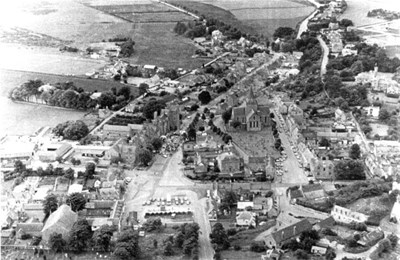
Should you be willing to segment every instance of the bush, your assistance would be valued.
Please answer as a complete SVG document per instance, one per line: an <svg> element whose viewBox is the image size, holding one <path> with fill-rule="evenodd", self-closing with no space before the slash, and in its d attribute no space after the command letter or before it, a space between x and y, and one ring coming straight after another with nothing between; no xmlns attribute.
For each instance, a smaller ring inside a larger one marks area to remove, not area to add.
<svg viewBox="0 0 400 260"><path fill-rule="evenodd" d="M263 244L262 243L252 242L251 247L250 245L250 250L254 252L261 253L259 252L264 252L265 250L265 248Z"/></svg>
<svg viewBox="0 0 400 260"><path fill-rule="evenodd" d="M237 232L236 228L229 228L231 229L227 229L227 234L228 236L232 236L236 234L237 234Z"/></svg>
<svg viewBox="0 0 400 260"><path fill-rule="evenodd" d="M22 241L23 240L31 239L33 237L29 234L22 234L21 237Z"/></svg>
<svg viewBox="0 0 400 260"><path fill-rule="evenodd" d="M241 246L239 245L234 245L234 250L237 251L241 250Z"/></svg>

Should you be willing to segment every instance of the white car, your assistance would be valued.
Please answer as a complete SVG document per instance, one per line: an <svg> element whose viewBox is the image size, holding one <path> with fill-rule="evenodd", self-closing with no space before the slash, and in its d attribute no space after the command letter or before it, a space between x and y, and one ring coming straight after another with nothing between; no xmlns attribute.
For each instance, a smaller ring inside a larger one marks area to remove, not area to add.
<svg viewBox="0 0 400 260"><path fill-rule="evenodd" d="M130 183L132 180L132 178L130 177L126 177L125 179L125 183Z"/></svg>

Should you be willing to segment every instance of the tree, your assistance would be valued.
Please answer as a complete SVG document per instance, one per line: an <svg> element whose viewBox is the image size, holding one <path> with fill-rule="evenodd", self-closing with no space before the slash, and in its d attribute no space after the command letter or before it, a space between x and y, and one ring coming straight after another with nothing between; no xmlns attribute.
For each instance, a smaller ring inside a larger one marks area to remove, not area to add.
<svg viewBox="0 0 400 260"><path fill-rule="evenodd" d="M58 206L58 199L56 195L52 194L48 194L45 198L43 202L43 209L46 216L50 215L51 213L57 210Z"/></svg>
<svg viewBox="0 0 400 260"><path fill-rule="evenodd" d="M95 163L92 163L90 162L86 164L85 168L85 172L84 174L85 178L91 179L95 175L95 171L96 167Z"/></svg>
<svg viewBox="0 0 400 260"><path fill-rule="evenodd" d="M137 234L134 233L132 229L128 229L123 231L122 231L117 239L115 247L114 254L116 256L120 259L128 260L129 259L133 260L135 259L139 256L140 252L139 242Z"/></svg>
<svg viewBox="0 0 400 260"><path fill-rule="evenodd" d="M49 246L51 250L57 253L58 253L62 252L65 248L67 243L66 242L62 237L62 234L54 233L52 233L49 238Z"/></svg>
<svg viewBox="0 0 400 260"><path fill-rule="evenodd" d="M174 30L174 32L180 35L184 34L187 30L188 28L185 23L181 22L179 22L175 25Z"/></svg>
<svg viewBox="0 0 400 260"><path fill-rule="evenodd" d="M64 178L71 180L75 179L74 178L75 171L71 168L67 169L64 173Z"/></svg>
<svg viewBox="0 0 400 260"><path fill-rule="evenodd" d="M274 38L283 38L293 35L293 33L296 31L292 28L288 27L280 27L276 29L273 35Z"/></svg>
<svg viewBox="0 0 400 260"><path fill-rule="evenodd" d="M110 245L110 241L113 235L113 230L110 226L106 224L107 225L102 225L100 228L95 231L93 235L93 239L94 245L97 251L101 251L108 252Z"/></svg>
<svg viewBox="0 0 400 260"><path fill-rule="evenodd" d="M337 180L360 180L365 179L365 177L364 166L362 162L355 160L342 160L337 163L334 168L335 175Z"/></svg>
<svg viewBox="0 0 400 260"><path fill-rule="evenodd" d="M121 95L125 97L126 100L129 100L130 98L131 91L130 87L126 86L123 86L118 92L117 96L121 96Z"/></svg>
<svg viewBox="0 0 400 260"><path fill-rule="evenodd" d="M66 139L74 140L78 140L85 136L89 133L89 130L87 126L83 121L78 120L76 121L68 121L64 123L59 124L53 129L53 133L58 136L62 136Z"/></svg>
<svg viewBox="0 0 400 260"><path fill-rule="evenodd" d="M225 124L227 124L231 118L232 114L232 110L231 108L229 109L224 112L223 111L222 118L224 120Z"/></svg>
<svg viewBox="0 0 400 260"><path fill-rule="evenodd" d="M199 101L204 105L204 104L208 104L211 100L212 99L210 93L207 91L202 91L198 96Z"/></svg>
<svg viewBox="0 0 400 260"><path fill-rule="evenodd" d="M130 57L134 52L134 48L132 47L136 44L135 43L132 39L129 38L128 40L121 44L120 45L120 51L119 56L124 57Z"/></svg>
<svg viewBox="0 0 400 260"><path fill-rule="evenodd" d="M196 130L194 128L190 128L187 133L189 141L190 140L196 140Z"/></svg>
<svg viewBox="0 0 400 260"><path fill-rule="evenodd" d="M82 193L76 193L78 192L68 195L67 198L66 202L69 206L70 205L72 211L77 212L84 209L86 204L86 199L83 195Z"/></svg>
<svg viewBox="0 0 400 260"><path fill-rule="evenodd" d="M163 227L162 222L160 218L152 218L154 219L149 219L144 223L143 227L147 232L158 231L158 232L161 231L162 227Z"/></svg>
<svg viewBox="0 0 400 260"><path fill-rule="evenodd" d="M174 253L172 245L173 244L169 241L167 241L165 245L163 250L163 254L166 256L172 256Z"/></svg>
<svg viewBox="0 0 400 260"><path fill-rule="evenodd" d="M213 227L210 235L211 243L213 243L217 244L220 250L225 250L229 248L230 246L230 244L228 236L222 224L220 223L216 223Z"/></svg>
<svg viewBox="0 0 400 260"><path fill-rule="evenodd" d="M325 138L322 138L320 142L319 141L319 145L325 147L329 147L330 145L329 140Z"/></svg>
<svg viewBox="0 0 400 260"><path fill-rule="evenodd" d="M140 148L137 153L136 156L136 162L144 166L148 166L151 161L153 158L152 151L151 153L148 149L142 148Z"/></svg>
<svg viewBox="0 0 400 260"><path fill-rule="evenodd" d="M116 96L111 92L103 92L97 100L97 101L101 108L111 108L116 102Z"/></svg>
<svg viewBox="0 0 400 260"><path fill-rule="evenodd" d="M78 253L82 252L87 248L88 244L92 237L92 232L91 227L86 219L78 219L73 225L69 234L69 238L68 245L70 249L71 250Z"/></svg>
<svg viewBox="0 0 400 260"><path fill-rule="evenodd" d="M295 255L297 259L305 260L309 259L309 257L306 251L301 249L297 249L294 254Z"/></svg>
<svg viewBox="0 0 400 260"><path fill-rule="evenodd" d="M360 157L361 152L360 150L360 146L357 144L353 144L350 149L349 153L349 157L352 159L359 159Z"/></svg>
<svg viewBox="0 0 400 260"><path fill-rule="evenodd" d="M197 111L199 107L199 105L197 104L193 104L190 108L191 111Z"/></svg>
<svg viewBox="0 0 400 260"><path fill-rule="evenodd" d="M152 148L157 151L159 151L161 148L163 144L163 142L161 138L157 137L156 137L152 139L151 142Z"/></svg>
<svg viewBox="0 0 400 260"><path fill-rule="evenodd" d="M385 109L381 109L379 113L379 120L383 121L384 122L388 120L389 118L390 120L390 113Z"/></svg>
<svg viewBox="0 0 400 260"><path fill-rule="evenodd" d="M235 128L239 127L240 125L241 127L241 122L236 120L235 119L232 123L232 126Z"/></svg>
<svg viewBox="0 0 400 260"><path fill-rule="evenodd" d="M351 26L353 26L353 24L352 20L346 19L341 19L343 20L339 21L339 25L342 26L346 27Z"/></svg>
<svg viewBox="0 0 400 260"><path fill-rule="evenodd" d="M149 86L145 83L141 83L139 86L139 94L140 96L146 93L147 93L147 92L149 88Z"/></svg>
<svg viewBox="0 0 400 260"><path fill-rule="evenodd" d="M227 191L224 195L221 201L221 205L225 205L230 208L229 209L233 207L237 202L237 196L235 192L233 191Z"/></svg>
<svg viewBox="0 0 400 260"><path fill-rule="evenodd" d="M25 171L26 170L26 166L21 162L23 161L17 160L14 163L14 172L19 173L21 173Z"/></svg>
<svg viewBox="0 0 400 260"><path fill-rule="evenodd" d="M143 116L148 119L154 119L154 112L160 113L161 109L165 108L165 102L162 101L152 100L148 102L143 106Z"/></svg>

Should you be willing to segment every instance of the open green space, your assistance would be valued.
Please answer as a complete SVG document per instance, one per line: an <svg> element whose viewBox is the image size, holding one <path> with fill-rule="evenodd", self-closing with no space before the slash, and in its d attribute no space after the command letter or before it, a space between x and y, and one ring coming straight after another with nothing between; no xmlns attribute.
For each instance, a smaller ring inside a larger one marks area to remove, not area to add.
<svg viewBox="0 0 400 260"><path fill-rule="evenodd" d="M144 12L142 13L119 13L115 14L116 16L121 17L136 23L142 23L163 22L167 22L167 23L183 21L189 21L193 20L193 17L183 14L185 13L179 12Z"/></svg>

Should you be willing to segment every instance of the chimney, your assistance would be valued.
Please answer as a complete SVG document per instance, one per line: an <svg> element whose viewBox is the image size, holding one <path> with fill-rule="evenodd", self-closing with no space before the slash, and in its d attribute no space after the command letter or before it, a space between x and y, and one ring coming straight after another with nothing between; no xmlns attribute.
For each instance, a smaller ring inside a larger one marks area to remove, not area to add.
<svg viewBox="0 0 400 260"><path fill-rule="evenodd" d="M296 232L296 226L294 226L293 229L293 233L295 236Z"/></svg>
<svg viewBox="0 0 400 260"><path fill-rule="evenodd" d="M284 231L282 231L282 239L284 236Z"/></svg>

